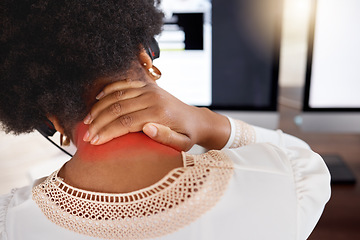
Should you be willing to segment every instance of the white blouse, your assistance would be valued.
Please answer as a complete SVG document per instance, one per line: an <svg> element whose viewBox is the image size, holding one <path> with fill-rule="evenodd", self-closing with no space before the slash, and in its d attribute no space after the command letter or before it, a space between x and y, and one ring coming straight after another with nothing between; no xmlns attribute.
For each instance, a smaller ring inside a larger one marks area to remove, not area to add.
<svg viewBox="0 0 360 240"><path fill-rule="evenodd" d="M54 172L50 177L36 181L34 185L14 190L9 194L0 197L0 240L41 239L117 239L133 239L138 238L211 240L220 239L272 239L277 240L306 239L315 227L330 196L330 175L321 157L312 151L306 143L294 137L281 132L250 126L240 121L230 120L232 128L230 139L222 151L211 151L201 155L191 155L183 152L184 167L173 170L157 183L144 189L126 194L106 194L90 192L75 188L66 184Z"/></svg>

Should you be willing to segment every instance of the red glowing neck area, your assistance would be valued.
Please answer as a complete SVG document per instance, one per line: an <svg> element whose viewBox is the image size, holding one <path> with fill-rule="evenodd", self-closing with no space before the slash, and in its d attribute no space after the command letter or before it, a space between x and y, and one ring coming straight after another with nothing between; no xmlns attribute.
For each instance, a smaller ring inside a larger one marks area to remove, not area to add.
<svg viewBox="0 0 360 240"><path fill-rule="evenodd" d="M76 128L75 140L77 144L77 150L76 154L81 160L86 161L116 160L123 158L135 158L141 155L152 153L158 153L165 156L173 156L179 153L179 151L156 142L141 132L131 133L125 135L114 139L104 144L100 145L93 145L89 143L82 140L82 137L88 129L88 125L81 123Z"/></svg>

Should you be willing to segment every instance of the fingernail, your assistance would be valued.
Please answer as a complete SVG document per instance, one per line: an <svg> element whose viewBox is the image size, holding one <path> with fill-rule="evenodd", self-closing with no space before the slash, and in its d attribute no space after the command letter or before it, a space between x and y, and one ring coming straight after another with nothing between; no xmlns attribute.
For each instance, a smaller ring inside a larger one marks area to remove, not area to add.
<svg viewBox="0 0 360 240"><path fill-rule="evenodd" d="M91 141L90 143L94 145L99 141L99 137L97 134Z"/></svg>
<svg viewBox="0 0 360 240"><path fill-rule="evenodd" d="M89 141L89 137L90 135L89 131L87 131L84 136L83 139L83 141Z"/></svg>
<svg viewBox="0 0 360 240"><path fill-rule="evenodd" d="M91 122L91 117L92 119L90 112L85 118L83 122L86 124L90 124Z"/></svg>
<svg viewBox="0 0 360 240"><path fill-rule="evenodd" d="M98 100L99 100L103 97L105 93L102 91L96 96L97 101Z"/></svg>
<svg viewBox="0 0 360 240"><path fill-rule="evenodd" d="M157 136L158 129L153 125L148 125L144 128L146 128L146 133L149 137L153 138Z"/></svg>

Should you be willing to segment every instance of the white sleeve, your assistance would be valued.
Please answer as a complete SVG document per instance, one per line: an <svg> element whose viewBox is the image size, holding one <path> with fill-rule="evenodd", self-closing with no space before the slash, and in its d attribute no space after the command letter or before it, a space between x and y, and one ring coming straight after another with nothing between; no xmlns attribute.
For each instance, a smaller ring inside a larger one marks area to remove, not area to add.
<svg viewBox="0 0 360 240"><path fill-rule="evenodd" d="M255 126L253 126L255 132L256 138L256 143L265 143L263 142L271 143L278 146L285 147L296 146L304 148L310 149L309 145L307 143L300 139L291 135L284 133L280 130L271 130Z"/></svg>
<svg viewBox="0 0 360 240"><path fill-rule="evenodd" d="M297 146L305 148L310 149L309 145L303 141L293 136L284 133L280 130L272 130L250 125L240 120L235 120L229 117L228 116L229 123L230 121L231 131L230 136L226 144L222 149L231 148L236 148L250 144L255 143L271 143L277 146L282 146L286 147L293 146Z"/></svg>
<svg viewBox="0 0 360 240"><path fill-rule="evenodd" d="M331 193L330 182L330 174L321 156L311 151L312 150L296 147L291 147L287 150L287 154L291 162L294 174L294 179L296 188L296 192L298 201L297 206L297 211L298 215L297 220L297 231L298 239L307 239L315 227L324 209L325 205L330 198Z"/></svg>
<svg viewBox="0 0 360 240"><path fill-rule="evenodd" d="M296 231L296 240L306 240L316 225L330 196L330 174L323 160L318 154L307 148L294 146L286 147L281 147L267 143L251 144L247 147L232 149L224 149L223 151L233 160L234 168L239 170L242 176L247 176L249 188L249 201L268 201L257 205L265 205L272 209L280 204L285 209L289 208L293 209L295 213L289 221L289 226L294 226L293 230ZM274 212L265 210L259 214L267 215L259 217L262 219L272 219L272 224L276 224L277 219L282 219L281 214L287 215L288 211L283 212L279 210L277 218L273 216ZM254 191L260 194L256 199L252 200ZM287 202L283 202L285 199L294 199Z"/></svg>
<svg viewBox="0 0 360 240"><path fill-rule="evenodd" d="M0 238L1 240L5 240L7 239L6 228L5 230L6 224L6 220L7 210L12 199L15 191L14 189L11 193L3 195L0 196Z"/></svg>

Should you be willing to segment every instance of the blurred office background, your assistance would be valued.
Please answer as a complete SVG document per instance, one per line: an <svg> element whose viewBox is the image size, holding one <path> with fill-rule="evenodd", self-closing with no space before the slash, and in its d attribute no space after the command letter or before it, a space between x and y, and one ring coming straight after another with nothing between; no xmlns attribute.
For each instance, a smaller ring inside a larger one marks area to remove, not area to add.
<svg viewBox="0 0 360 240"><path fill-rule="evenodd" d="M283 17L281 41L278 103L279 121L279 128L304 140L317 152L323 155L339 155L349 167L357 179L360 179L360 135L353 133L348 134L338 133L326 133L306 132L301 129L294 119L301 114L306 70L308 23L309 19L311 0L285 0ZM37 132L26 135L14 136L0 132L0 194L7 193L13 188L30 184L33 179L41 176L45 176L61 166L69 157L53 146ZM360 230L359 226L360 220L360 186L359 181L354 184L332 184L332 196L317 227L309 239L321 239L360 239ZM75 148L71 147L68 151L73 152Z"/></svg>
<svg viewBox="0 0 360 240"><path fill-rule="evenodd" d="M357 183L349 184L332 184L332 196L317 226L309 239L315 240L350 239L360 239L360 230L359 228L360 218L360 135L357 133L346 134L342 133L322 132L308 132L304 131L295 123L295 119L302 113L303 97L306 69L309 19L311 6L313 0L285 0L285 6L282 41L280 77L280 90L278 103L280 115L279 128L304 140L309 143L313 150L324 156L339 156L349 168L357 179ZM353 23L352 27L356 28L357 23ZM344 122L338 122L339 126Z"/></svg>

